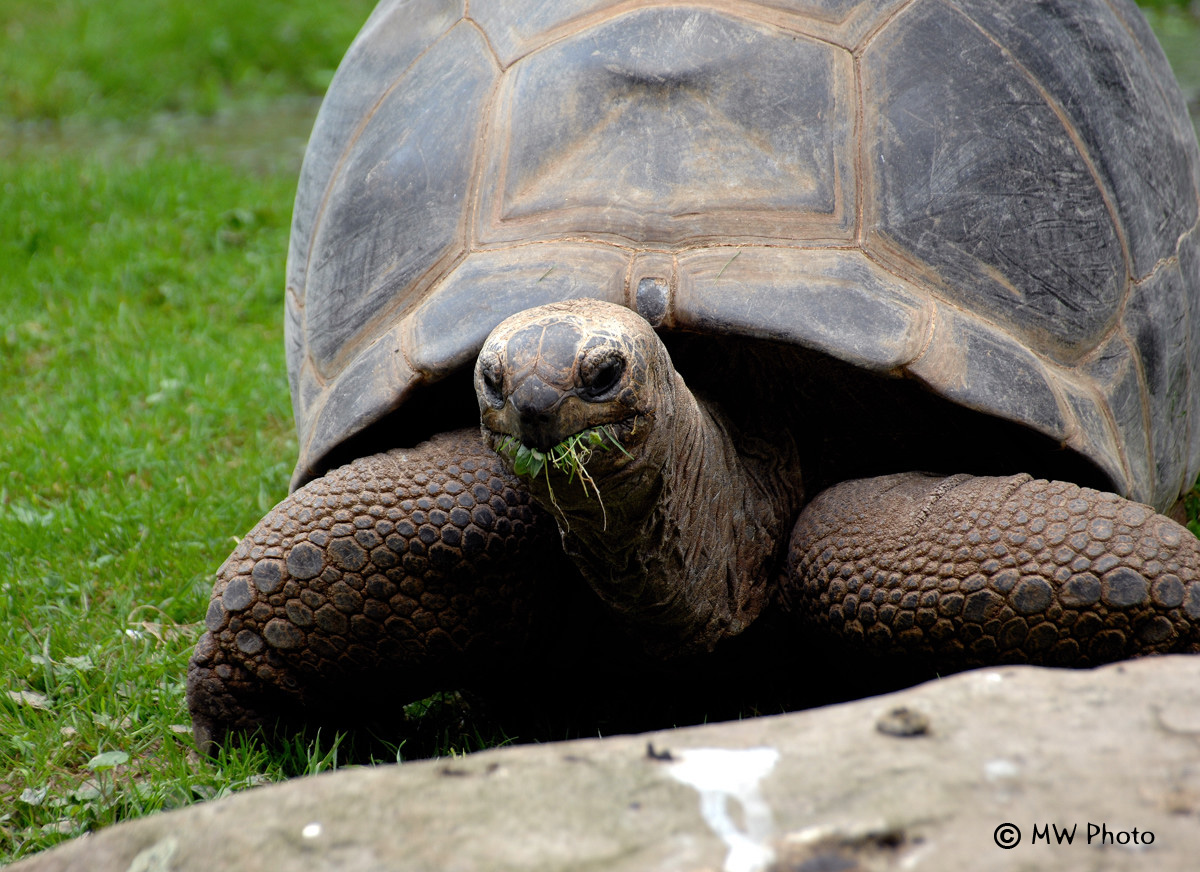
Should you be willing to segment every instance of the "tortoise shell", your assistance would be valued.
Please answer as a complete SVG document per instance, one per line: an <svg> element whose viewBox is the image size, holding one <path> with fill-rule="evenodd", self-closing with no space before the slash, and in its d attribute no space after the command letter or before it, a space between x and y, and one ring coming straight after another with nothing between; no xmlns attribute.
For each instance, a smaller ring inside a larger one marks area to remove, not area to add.
<svg viewBox="0 0 1200 872"><path fill-rule="evenodd" d="M418 389L469 365L492 327L512 313L555 300L589 296L628 305L662 330L766 338L812 349L873 372L911 377L953 403L1030 427L1091 460L1124 495L1165 509L1197 478L1200 461L1200 155L1183 100L1160 48L1133 3L1098 0L1015 3L973 0L614 2L599 0L384 0L372 14L335 76L312 132L296 199L287 272L287 359L300 448L293 487L321 473L337 446L406 403Z"/></svg>

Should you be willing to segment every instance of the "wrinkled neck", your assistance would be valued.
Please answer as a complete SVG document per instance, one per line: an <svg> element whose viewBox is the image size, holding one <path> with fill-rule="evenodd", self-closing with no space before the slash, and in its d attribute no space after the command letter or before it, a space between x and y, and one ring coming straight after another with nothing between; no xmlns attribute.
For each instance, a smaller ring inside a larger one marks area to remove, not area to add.
<svg viewBox="0 0 1200 872"><path fill-rule="evenodd" d="M635 468L627 469L620 480L600 484L604 505L575 506L559 514L564 547L599 596L634 626L650 651L667 656L710 650L722 639L738 635L754 621L768 601L769 583L786 542L786 530L799 507L800 483L794 450L741 439L721 413L695 397L676 374L671 414L655 421L655 439Z"/></svg>

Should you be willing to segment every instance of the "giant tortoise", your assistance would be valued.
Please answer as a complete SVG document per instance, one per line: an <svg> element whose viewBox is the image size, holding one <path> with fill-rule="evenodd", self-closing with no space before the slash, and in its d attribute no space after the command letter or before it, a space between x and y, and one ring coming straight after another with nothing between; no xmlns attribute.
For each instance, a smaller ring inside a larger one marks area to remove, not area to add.
<svg viewBox="0 0 1200 872"><path fill-rule="evenodd" d="M551 701L559 685L620 687L654 665L716 706L723 652L738 652L737 670L801 688L864 656L843 687L894 664L912 664L917 677L992 663L1084 666L1141 654L1200 651L1200 547L1189 531L1170 518L1200 470L1200 155L1177 85L1144 19L1128 0L643 0L383 0L348 52L318 116L300 177L287 270L285 346L300 449L290 494L250 532L221 568L188 676L188 702L202 748L259 725L384 721L399 705L443 687L500 686L520 674L544 676Z"/></svg>

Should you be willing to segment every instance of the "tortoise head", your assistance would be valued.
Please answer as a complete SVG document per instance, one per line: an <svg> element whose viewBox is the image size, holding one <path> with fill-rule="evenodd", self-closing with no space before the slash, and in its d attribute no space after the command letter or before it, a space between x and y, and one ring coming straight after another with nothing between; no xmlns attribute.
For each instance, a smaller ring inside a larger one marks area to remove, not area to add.
<svg viewBox="0 0 1200 872"><path fill-rule="evenodd" d="M541 471L545 458L552 459L573 447L586 454L588 476L619 479L633 470L661 466L668 451L662 432L673 413L675 373L665 347L645 320L626 307L594 300L576 300L537 307L513 315L497 326L485 341L476 361L474 380L485 440L521 473Z"/></svg>

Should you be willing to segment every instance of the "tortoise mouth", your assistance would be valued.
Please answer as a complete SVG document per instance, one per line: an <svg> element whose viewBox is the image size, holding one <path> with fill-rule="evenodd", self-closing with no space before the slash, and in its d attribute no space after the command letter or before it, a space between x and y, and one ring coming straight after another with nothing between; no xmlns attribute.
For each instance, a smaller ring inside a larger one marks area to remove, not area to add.
<svg viewBox="0 0 1200 872"><path fill-rule="evenodd" d="M491 430L485 423L483 427L489 446L506 460L516 475L533 480L540 475L548 476L553 472L564 475L569 479L578 477L588 482L594 473L605 474L621 468L632 461L648 427L648 416L641 414L633 414L625 418L589 427L568 436L547 450L522 443L519 436Z"/></svg>

